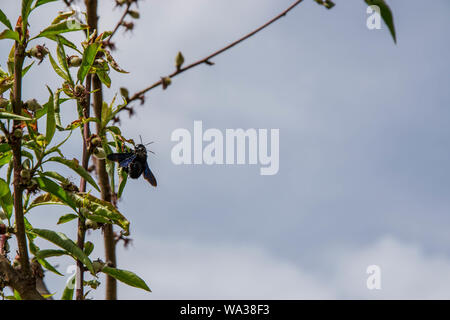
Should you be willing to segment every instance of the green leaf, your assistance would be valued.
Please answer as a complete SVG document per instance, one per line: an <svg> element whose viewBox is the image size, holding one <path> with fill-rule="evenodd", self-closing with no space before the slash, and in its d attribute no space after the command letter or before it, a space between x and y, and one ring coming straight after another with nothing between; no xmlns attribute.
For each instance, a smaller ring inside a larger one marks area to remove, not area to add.
<svg viewBox="0 0 450 320"><path fill-rule="evenodd" d="M41 259L46 259L44 258L59 256L66 255L68 254L67 251L63 250L51 249L46 249L44 250L40 250L35 254L36 258Z"/></svg>
<svg viewBox="0 0 450 320"><path fill-rule="evenodd" d="M92 242L88 241L84 244L84 251L87 256L89 256L92 252L94 248L94 244Z"/></svg>
<svg viewBox="0 0 450 320"><path fill-rule="evenodd" d="M52 102L48 104L47 109L47 116L46 135L46 139L48 144L50 143L54 135L56 129L55 114L53 100L53 94L49 87L47 86L48 89L50 94L50 98L49 101L51 100Z"/></svg>
<svg viewBox="0 0 450 320"><path fill-rule="evenodd" d="M15 113L4 112L0 112L0 119L10 119L15 120L28 121L32 121L33 119L19 115L13 114Z"/></svg>
<svg viewBox="0 0 450 320"><path fill-rule="evenodd" d="M11 146L7 143L2 143L4 144L0 144L0 151L1 153L6 152L10 150L11 150Z"/></svg>
<svg viewBox="0 0 450 320"><path fill-rule="evenodd" d="M32 3L34 0L22 0L22 8L21 13L23 24L26 25L28 20L28 17L31 11L31 7Z"/></svg>
<svg viewBox="0 0 450 320"><path fill-rule="evenodd" d="M48 155L54 152L58 152L59 148L69 139L72 133L72 131L70 131L68 136L61 142L57 145L51 148L45 152L45 155Z"/></svg>
<svg viewBox="0 0 450 320"><path fill-rule="evenodd" d="M3 39L11 39L16 41L20 41L20 37L18 32L7 29L6 29L0 33L0 40Z"/></svg>
<svg viewBox="0 0 450 320"><path fill-rule="evenodd" d="M111 84L111 80L107 72L102 70L97 70L96 75L97 73L97 75L101 81L106 87L110 88Z"/></svg>
<svg viewBox="0 0 450 320"><path fill-rule="evenodd" d="M15 289L14 290L14 296L15 300L22 300L22 299L19 292Z"/></svg>
<svg viewBox="0 0 450 320"><path fill-rule="evenodd" d="M365 0L365 1L369 6L374 5L378 6L380 9L380 13L382 18L388 27L392 37L395 43L397 42L396 35L396 34L392 12L390 8L384 0Z"/></svg>
<svg viewBox="0 0 450 320"><path fill-rule="evenodd" d="M70 182L69 180L60 174L56 172L52 171L47 171L42 173L42 175L44 175L48 177L52 178L64 184Z"/></svg>
<svg viewBox="0 0 450 320"><path fill-rule="evenodd" d="M3 11L0 8L0 22L2 23L11 30L13 30L11 23Z"/></svg>
<svg viewBox="0 0 450 320"><path fill-rule="evenodd" d="M104 50L104 52L106 56L108 62L111 67L116 71L122 73L129 73L120 67L111 55L109 51L108 50Z"/></svg>
<svg viewBox="0 0 450 320"><path fill-rule="evenodd" d="M92 264L90 260L82 250L70 239L66 235L62 233L44 229L33 229L32 232L40 237L45 239L64 249L69 253L75 258L83 263L88 269L92 274L95 274Z"/></svg>
<svg viewBox="0 0 450 320"><path fill-rule="evenodd" d="M77 207L75 203L70 196L68 192L67 192L61 187L57 184L51 180L42 176L35 178L38 184L39 188L50 193L56 197L64 203L69 206L76 211Z"/></svg>
<svg viewBox="0 0 450 320"><path fill-rule="evenodd" d="M58 275L63 276L63 274L62 274L54 267L49 262L44 259L38 258L36 258L39 263L46 269L52 272L53 272Z"/></svg>
<svg viewBox="0 0 450 320"><path fill-rule="evenodd" d="M123 170L121 170L120 173L120 182L118 190L118 198L120 199L122 195L127 182L128 174Z"/></svg>
<svg viewBox="0 0 450 320"><path fill-rule="evenodd" d="M62 295L61 300L73 300L74 289L75 285L75 277L73 277L67 284Z"/></svg>
<svg viewBox="0 0 450 320"><path fill-rule="evenodd" d="M105 266L105 267L102 268L102 272L122 282L131 286L145 290L151 292L150 288L147 285L144 280L143 280L131 271L123 270Z"/></svg>
<svg viewBox="0 0 450 320"><path fill-rule="evenodd" d="M38 7L42 5L47 3L52 2L59 1L57 0L37 0L37 1L34 7L33 6L33 10Z"/></svg>
<svg viewBox="0 0 450 320"><path fill-rule="evenodd" d="M84 193L80 192L71 194L74 202L76 202L79 207L83 207L87 209L91 212L96 216L104 217L105 218L111 220L116 224L120 226L125 231L125 235L127 235L129 231L129 222L110 202L99 199L92 195L88 193ZM89 218L95 219L91 216Z"/></svg>
<svg viewBox="0 0 450 320"><path fill-rule="evenodd" d="M91 176L88 171L78 164L78 162L74 160L65 159L60 157L52 157L47 160L50 161L58 162L65 165L75 171L97 190L100 191L100 189L93 178Z"/></svg>
<svg viewBox="0 0 450 320"><path fill-rule="evenodd" d="M8 184L4 180L0 178L0 198L1 198L6 195L7 195L9 191L10 193L10 190Z"/></svg>
<svg viewBox="0 0 450 320"><path fill-rule="evenodd" d="M63 33L78 31L83 30L88 28L88 26L86 25L78 24L74 24L73 26L66 21L53 25L51 25L39 33L36 37L37 38L42 37L46 37L56 35Z"/></svg>
<svg viewBox="0 0 450 320"><path fill-rule="evenodd" d="M51 24L54 25L61 22L66 20L71 17L76 13L75 10L71 10L73 11L60 12L57 17L53 20Z"/></svg>
<svg viewBox="0 0 450 320"><path fill-rule="evenodd" d="M0 154L0 167L1 167L6 164L10 162L12 156L12 152L5 152L7 153Z"/></svg>
<svg viewBox="0 0 450 320"><path fill-rule="evenodd" d="M70 79L68 75L61 69L52 56L50 52L49 54L49 58L52 66L55 72L61 77L65 80L69 82L70 82Z"/></svg>
<svg viewBox="0 0 450 320"><path fill-rule="evenodd" d="M61 101L60 97L61 89L58 89L55 93L54 97L53 102L55 113L55 117L56 127L59 129L63 128L62 127L61 123L60 110L60 101Z"/></svg>
<svg viewBox="0 0 450 320"><path fill-rule="evenodd" d="M58 38L57 54L60 65L63 66L64 69L69 79L69 81L73 86L73 81L70 74L68 64L66 59L66 55L63 44Z"/></svg>
<svg viewBox="0 0 450 320"><path fill-rule="evenodd" d="M81 52L77 49L76 45L61 35L49 35L45 37L56 42L60 42L64 45L73 49L79 52L79 53Z"/></svg>
<svg viewBox="0 0 450 320"><path fill-rule="evenodd" d="M83 53L82 63L78 71L77 77L79 82L83 83L86 76L95 60L96 55L100 46L100 43L93 43L88 46Z"/></svg>
<svg viewBox="0 0 450 320"><path fill-rule="evenodd" d="M98 215L92 214L91 214L87 217L91 220L99 223L110 224L111 224L111 220L108 219Z"/></svg>
<svg viewBox="0 0 450 320"><path fill-rule="evenodd" d="M60 217L57 223L58 224L62 224L73 220L78 218L78 215L70 213L71 214L67 214Z"/></svg>
<svg viewBox="0 0 450 320"><path fill-rule="evenodd" d="M33 62L31 63L26 67L22 70L22 77L24 77L29 70L31 68L35 61L31 61Z"/></svg>
<svg viewBox="0 0 450 320"><path fill-rule="evenodd" d="M60 200L55 196L49 193L47 193L41 195L34 199L32 203L27 207L25 212L29 212L32 208L43 205L65 205L65 203ZM48 172L44 173L47 174Z"/></svg>
<svg viewBox="0 0 450 320"><path fill-rule="evenodd" d="M0 203L7 217L8 221L9 221L12 215L13 205L13 201L10 189L8 183L4 180L0 178L0 188L2 196L0 198Z"/></svg>

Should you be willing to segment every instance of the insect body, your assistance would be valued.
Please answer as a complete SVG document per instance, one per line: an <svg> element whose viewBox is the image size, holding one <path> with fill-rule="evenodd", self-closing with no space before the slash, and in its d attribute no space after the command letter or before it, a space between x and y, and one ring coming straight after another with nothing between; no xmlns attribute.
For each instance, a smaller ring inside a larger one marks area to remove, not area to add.
<svg viewBox="0 0 450 320"><path fill-rule="evenodd" d="M143 144L138 144L133 152L121 153L113 153L108 155L107 157L109 160L118 162L120 167L126 172L127 172L130 178L135 179L139 178L143 172L144 177L151 185L155 187L157 186L157 182L147 163L147 150Z"/></svg>

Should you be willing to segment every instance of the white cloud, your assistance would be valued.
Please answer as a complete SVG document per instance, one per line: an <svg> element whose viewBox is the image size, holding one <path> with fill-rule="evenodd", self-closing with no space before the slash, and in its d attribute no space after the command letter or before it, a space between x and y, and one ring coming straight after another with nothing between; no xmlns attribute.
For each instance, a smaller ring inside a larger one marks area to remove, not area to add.
<svg viewBox="0 0 450 320"><path fill-rule="evenodd" d="M391 237L384 237L369 245L351 249L347 247L341 249L331 248L326 252L317 254L324 256L321 270L309 270L289 261L279 258L260 248L248 246L238 246L197 243L190 241L178 241L147 238L148 246L138 245L120 253L121 268L132 270L147 281L153 292L149 293L123 285L119 289L120 299L337 299L450 299L450 258L439 254L428 255L419 246L403 242ZM366 286L366 267L374 264L381 267L381 290L368 290ZM97 298L102 298L103 292L102 287L96 294Z"/></svg>
<svg viewBox="0 0 450 320"><path fill-rule="evenodd" d="M146 247L134 248L124 252L120 260L123 268L128 268L134 271L147 281L154 292L150 294L122 285L119 290L120 298L131 299L300 299L333 298L333 295L312 276L289 262L279 260L261 249L249 247L235 247L228 245L208 245L184 241L163 241L155 239L148 239Z"/></svg>
<svg viewBox="0 0 450 320"><path fill-rule="evenodd" d="M378 299L450 299L450 257L443 255L425 253L420 246L410 243L404 243L392 237L384 237L376 242L361 249L352 251L348 249L336 252L333 258L336 262L336 272L331 283L333 287L338 288L340 297L345 298ZM381 269L381 290L368 290L365 286L366 280L368 276L365 272L368 265L378 265Z"/></svg>

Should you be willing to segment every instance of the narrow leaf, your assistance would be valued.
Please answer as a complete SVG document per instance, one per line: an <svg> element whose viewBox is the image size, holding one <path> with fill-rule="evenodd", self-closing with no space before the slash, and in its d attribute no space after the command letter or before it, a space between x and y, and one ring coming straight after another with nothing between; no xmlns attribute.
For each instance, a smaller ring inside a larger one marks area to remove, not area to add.
<svg viewBox="0 0 450 320"><path fill-rule="evenodd" d="M0 178L0 183L3 195L0 198L0 203L7 217L8 221L9 221L12 215L13 205L13 201L10 189L8 183L4 180Z"/></svg>
<svg viewBox="0 0 450 320"><path fill-rule="evenodd" d="M44 258L59 256L65 255L69 254L64 250L50 249L47 249L43 250L39 250L36 254L35 256L40 259L46 259Z"/></svg>
<svg viewBox="0 0 450 320"><path fill-rule="evenodd" d="M65 165L75 171L97 190L100 191L100 189L93 178L91 176L88 171L78 164L78 162L73 160L66 159L59 157L52 157L47 161L51 161L58 162Z"/></svg>
<svg viewBox="0 0 450 320"><path fill-rule="evenodd" d="M61 300L73 300L74 289L75 285L75 277L73 277L67 284L62 295Z"/></svg>
<svg viewBox="0 0 450 320"><path fill-rule="evenodd" d="M68 214L61 216L58 221L57 224L62 224L73 220L79 217L77 216L79 215L73 214Z"/></svg>
<svg viewBox="0 0 450 320"><path fill-rule="evenodd" d="M37 1L34 7L33 6L33 10L38 7L42 5L47 3L52 2L59 1L57 0L37 0Z"/></svg>
<svg viewBox="0 0 450 320"><path fill-rule="evenodd" d="M95 273L92 264L90 260L82 250L70 239L66 235L62 233L44 229L33 229L32 233L34 233L40 237L45 239L64 249L69 253L75 258L82 262L89 270L93 274Z"/></svg>
<svg viewBox="0 0 450 320"><path fill-rule="evenodd" d="M47 87L50 93L50 97L49 101L51 101L52 102L47 105L47 116L46 133L46 137L47 143L48 145L51 141L54 135L56 129L55 114L53 100L53 94L49 87Z"/></svg>
<svg viewBox="0 0 450 320"><path fill-rule="evenodd" d="M36 258L39 263L46 269L58 275L63 276L56 268L47 261L45 259L37 258Z"/></svg>
<svg viewBox="0 0 450 320"><path fill-rule="evenodd" d="M65 80L69 82L70 82L70 80L68 76L59 66L54 59L50 53L49 54L49 58L52 66L55 72Z"/></svg>
<svg viewBox="0 0 450 320"><path fill-rule="evenodd" d="M369 6L374 5L378 6L380 9L380 13L383 20L386 24L387 25L393 39L395 43L397 42L393 16L392 12L390 8L385 1L386 0L365 0L365 1Z"/></svg>
<svg viewBox="0 0 450 320"><path fill-rule="evenodd" d="M61 35L49 35L45 37L56 42L60 42L64 45L73 49L79 52L81 52L77 49L76 45Z"/></svg>
<svg viewBox="0 0 450 320"><path fill-rule="evenodd" d="M79 82L83 83L85 78L91 67L94 61L100 45L99 43L93 43L88 46L85 50L83 54L82 63L78 71L77 77Z"/></svg>
<svg viewBox="0 0 450 320"><path fill-rule="evenodd" d="M6 29L0 33L0 40L3 39L11 39L16 41L20 41L19 33L18 32L7 29Z"/></svg>
<svg viewBox="0 0 450 320"><path fill-rule="evenodd" d="M102 272L122 282L131 286L145 290L151 292L150 288L147 285L144 280L143 280L131 271L123 270L105 266L105 267L102 268Z"/></svg>
<svg viewBox="0 0 450 320"><path fill-rule="evenodd" d="M28 121L32 121L33 119L19 115L13 114L15 113L4 112L0 112L0 119L10 119L15 120Z"/></svg>
<svg viewBox="0 0 450 320"><path fill-rule="evenodd" d="M0 8L0 22L2 23L11 30L13 30L11 23L3 11Z"/></svg>
<svg viewBox="0 0 450 320"><path fill-rule="evenodd" d="M42 176L35 178L38 184L39 188L50 193L56 197L64 203L69 206L76 211L77 207L75 203L66 191L61 187L57 184L51 180Z"/></svg>
<svg viewBox="0 0 450 320"><path fill-rule="evenodd" d="M36 37L37 38L42 37L46 37L63 33L64 33L83 30L87 28L88 28L88 26L76 23L71 24L66 21L53 25L51 25L39 33Z"/></svg>

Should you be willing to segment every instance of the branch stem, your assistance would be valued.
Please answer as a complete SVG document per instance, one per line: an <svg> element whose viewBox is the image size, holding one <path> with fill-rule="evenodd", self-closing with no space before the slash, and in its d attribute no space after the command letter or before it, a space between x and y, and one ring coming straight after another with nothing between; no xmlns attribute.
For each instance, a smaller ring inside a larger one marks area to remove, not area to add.
<svg viewBox="0 0 450 320"><path fill-rule="evenodd" d="M298 5L304 0L297 0L281 13L264 24L256 29L237 40L218 50L208 56L175 71L168 77L173 78L186 71L199 65L203 64L212 65L211 59L230 49L261 31L280 19L285 16ZM157 81L148 87L136 93L127 100L129 102L135 101L143 98L144 94L153 89L163 84L163 78L162 80Z"/></svg>

